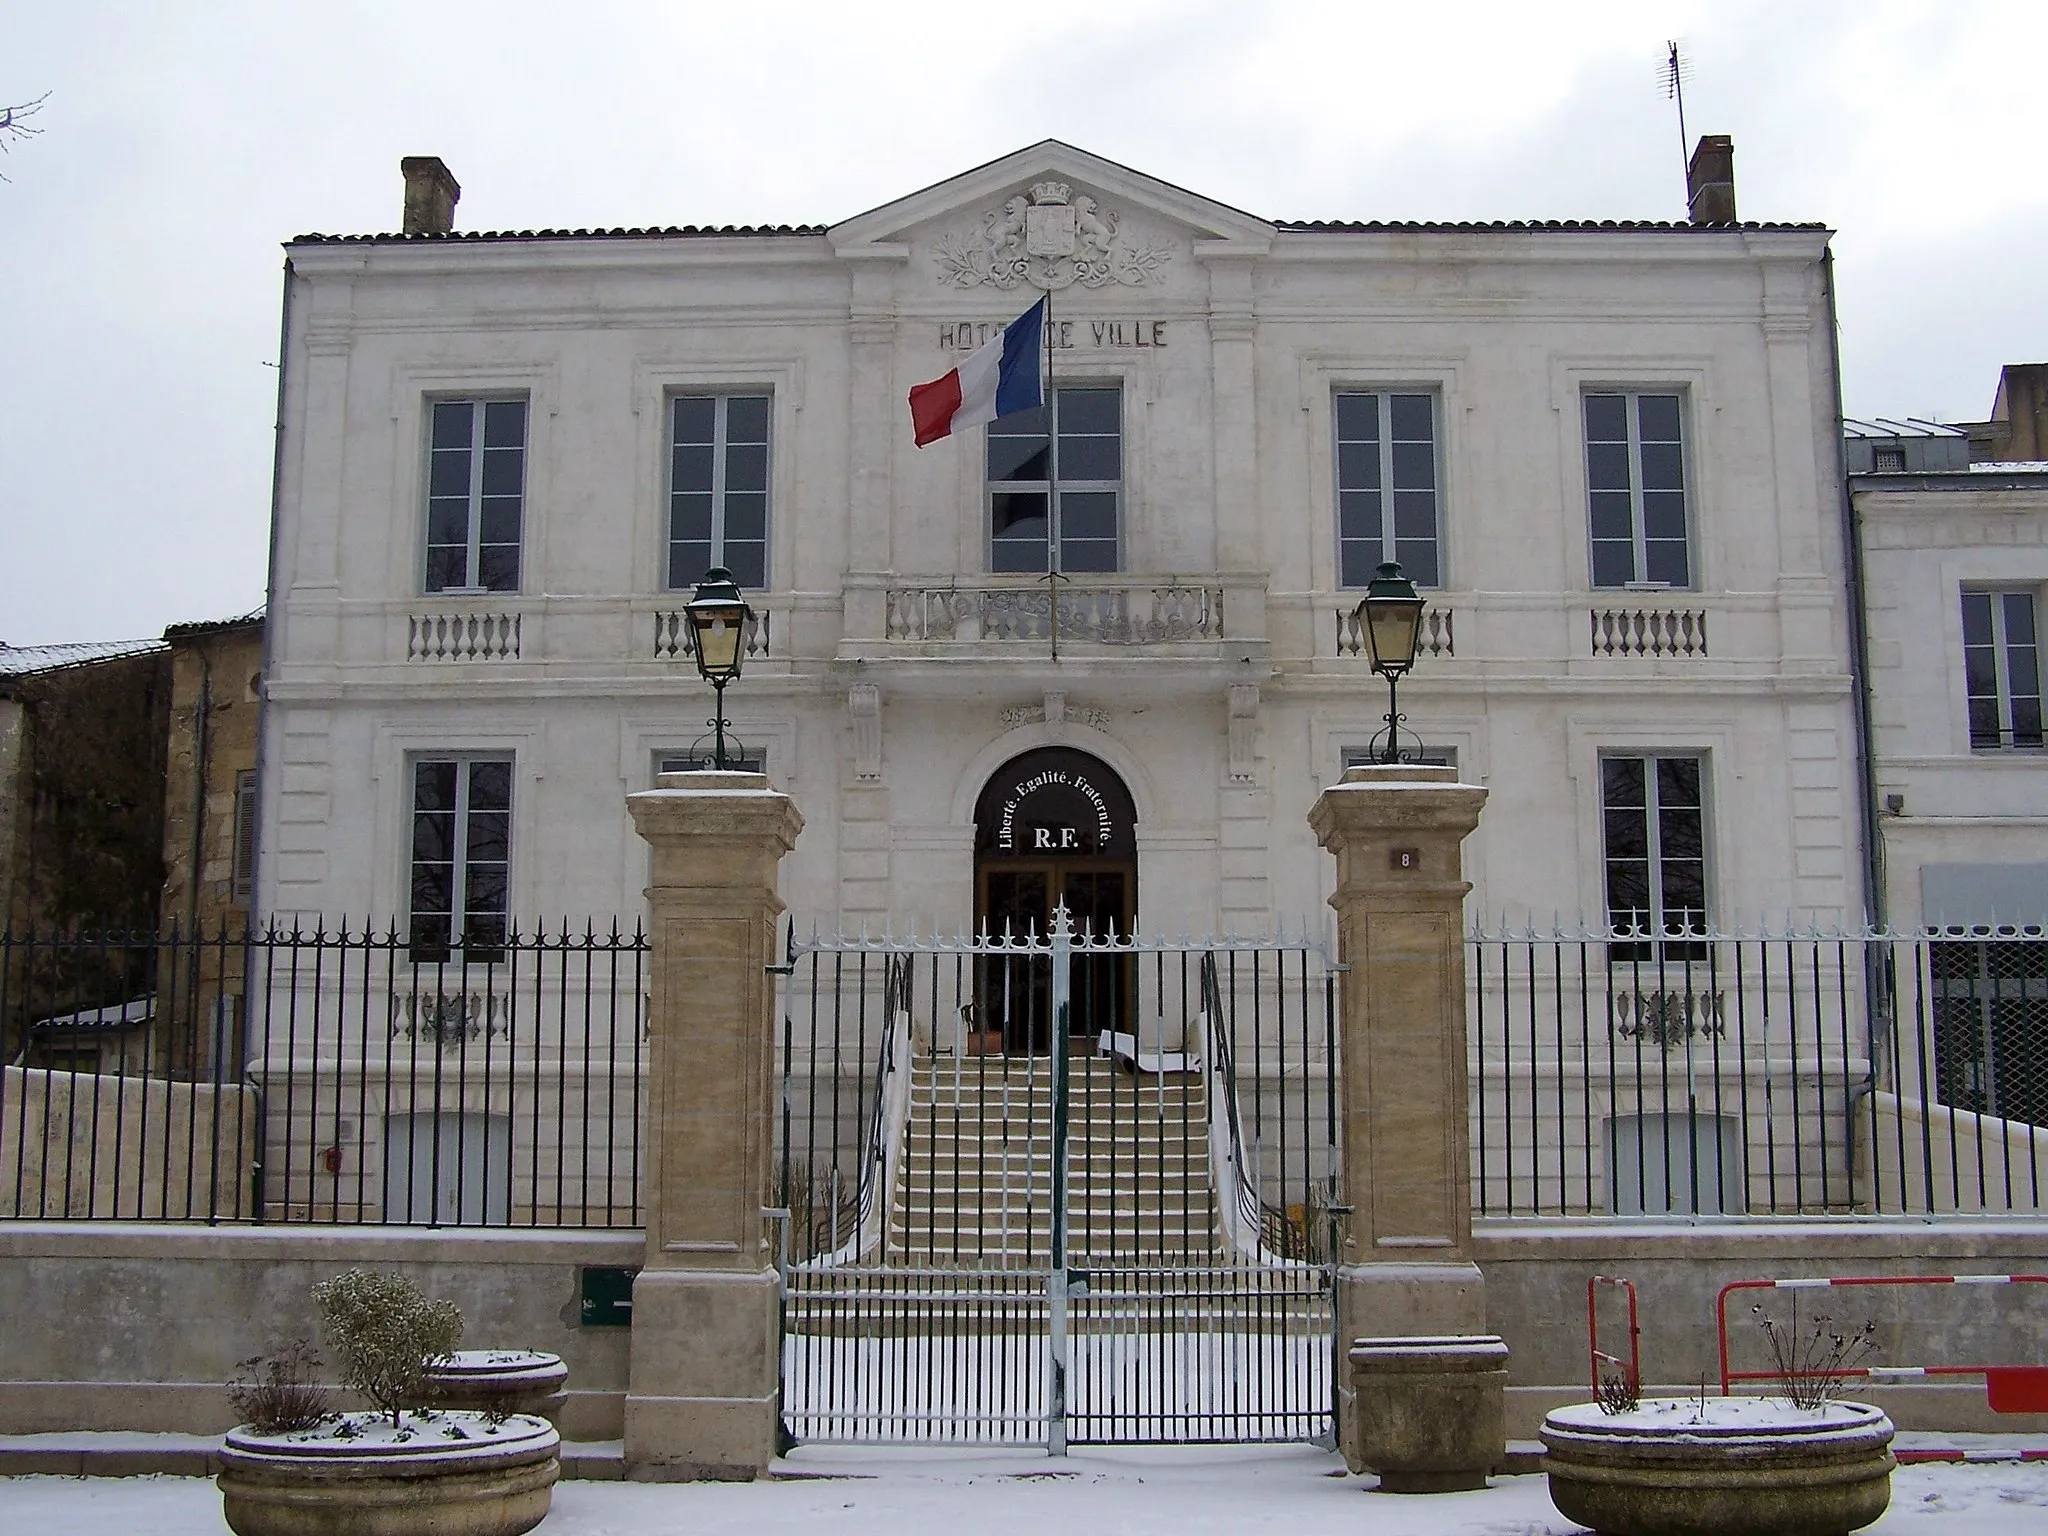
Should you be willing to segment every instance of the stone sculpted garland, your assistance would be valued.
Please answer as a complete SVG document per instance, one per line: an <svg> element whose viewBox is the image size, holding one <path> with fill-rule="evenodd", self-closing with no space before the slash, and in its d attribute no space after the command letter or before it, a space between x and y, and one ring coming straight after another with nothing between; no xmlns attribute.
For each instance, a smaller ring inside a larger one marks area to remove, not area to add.
<svg viewBox="0 0 2048 1536"><path fill-rule="evenodd" d="M931 250L945 283L964 289L986 284L1006 291L1022 284L1058 292L1077 284L1088 289L1146 284L1173 254L1170 245L1137 242L1119 232L1119 216L1086 194L1075 195L1067 183L1043 180L984 215L979 233L947 235Z"/></svg>

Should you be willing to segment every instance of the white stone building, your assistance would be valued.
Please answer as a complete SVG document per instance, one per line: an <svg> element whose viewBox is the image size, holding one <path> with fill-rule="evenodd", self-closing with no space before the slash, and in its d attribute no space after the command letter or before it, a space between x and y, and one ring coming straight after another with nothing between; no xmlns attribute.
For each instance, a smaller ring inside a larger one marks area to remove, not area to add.
<svg viewBox="0 0 2048 1536"><path fill-rule="evenodd" d="M678 611L708 564L732 567L763 617L759 651L726 697L736 732L807 817L784 890L802 921L962 927L1054 894L1145 929L1256 932L1322 910L1331 874L1303 819L1317 792L1372 740L1387 704L1347 618L1376 562L1397 557L1430 599L1424 652L1400 693L1414 735L1492 793L1468 857L1475 913L1860 916L1863 894L1825 228L1781 225L1276 223L1049 140L830 227L447 234L454 185L435 161L413 163L416 235L308 236L290 243L267 691L260 911L411 921L416 935L542 916L636 914L646 865L623 800L703 737L711 700L682 645ZM1058 445L1048 539L1045 426L1022 417L915 450L904 398L1049 290ZM1047 762L1096 781L1104 799L1011 807L1051 854L993 846L1003 799Z"/></svg>

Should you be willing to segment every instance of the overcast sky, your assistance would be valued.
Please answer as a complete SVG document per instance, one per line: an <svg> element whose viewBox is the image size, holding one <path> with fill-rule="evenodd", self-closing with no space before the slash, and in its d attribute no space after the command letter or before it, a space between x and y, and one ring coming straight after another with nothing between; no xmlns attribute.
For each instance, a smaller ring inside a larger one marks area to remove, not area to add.
<svg viewBox="0 0 2048 1536"><path fill-rule="evenodd" d="M385 231L398 225L401 155L440 154L463 184L460 228L836 221L1048 136L1274 218L1684 217L1681 138L1657 76L1667 37L1687 42L1687 129L1733 134L1742 216L1830 223L1837 255L1847 409L1853 414L1983 418L2002 363L2047 358L2048 185L2040 175L2039 69L2048 52L2048 5L1822 0L1255 3L982 4L863 0L297 3L293 0L0 0L0 105L49 94L33 137L0 157L0 639L13 644L151 636L173 621L230 616L261 602L266 571L282 241L296 233Z"/></svg>

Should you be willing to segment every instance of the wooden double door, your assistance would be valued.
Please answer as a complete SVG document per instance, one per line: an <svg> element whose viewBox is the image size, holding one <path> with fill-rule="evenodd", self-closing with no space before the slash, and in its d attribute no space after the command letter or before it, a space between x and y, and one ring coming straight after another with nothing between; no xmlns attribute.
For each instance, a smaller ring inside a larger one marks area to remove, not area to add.
<svg viewBox="0 0 2048 1536"><path fill-rule="evenodd" d="M1134 860L1094 857L985 860L977 870L977 929L995 939L1042 940L1051 932L1055 909L1064 903L1077 938L1129 940L1134 932L1136 875ZM1053 1039L1051 958L1040 956L981 956L976 977L975 1022L983 1048L1014 1054L1049 1052ZM1133 957L1128 954L1098 955L1076 951L1072 961L1069 1021L1065 1046L1090 1051L1102 1030L1129 1031L1132 1012Z"/></svg>

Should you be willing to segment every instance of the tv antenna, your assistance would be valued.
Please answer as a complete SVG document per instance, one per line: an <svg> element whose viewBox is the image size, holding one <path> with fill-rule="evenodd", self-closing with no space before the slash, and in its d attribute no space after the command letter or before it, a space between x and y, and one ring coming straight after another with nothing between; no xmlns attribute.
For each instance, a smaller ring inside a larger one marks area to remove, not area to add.
<svg viewBox="0 0 2048 1536"><path fill-rule="evenodd" d="M1685 55L1683 40L1667 40L1667 56L1659 68L1659 79L1667 98L1675 101L1681 142L1681 162L1688 180L1690 175L1690 145L1685 122L1683 84L1693 76L1693 67L1690 59Z"/></svg>

